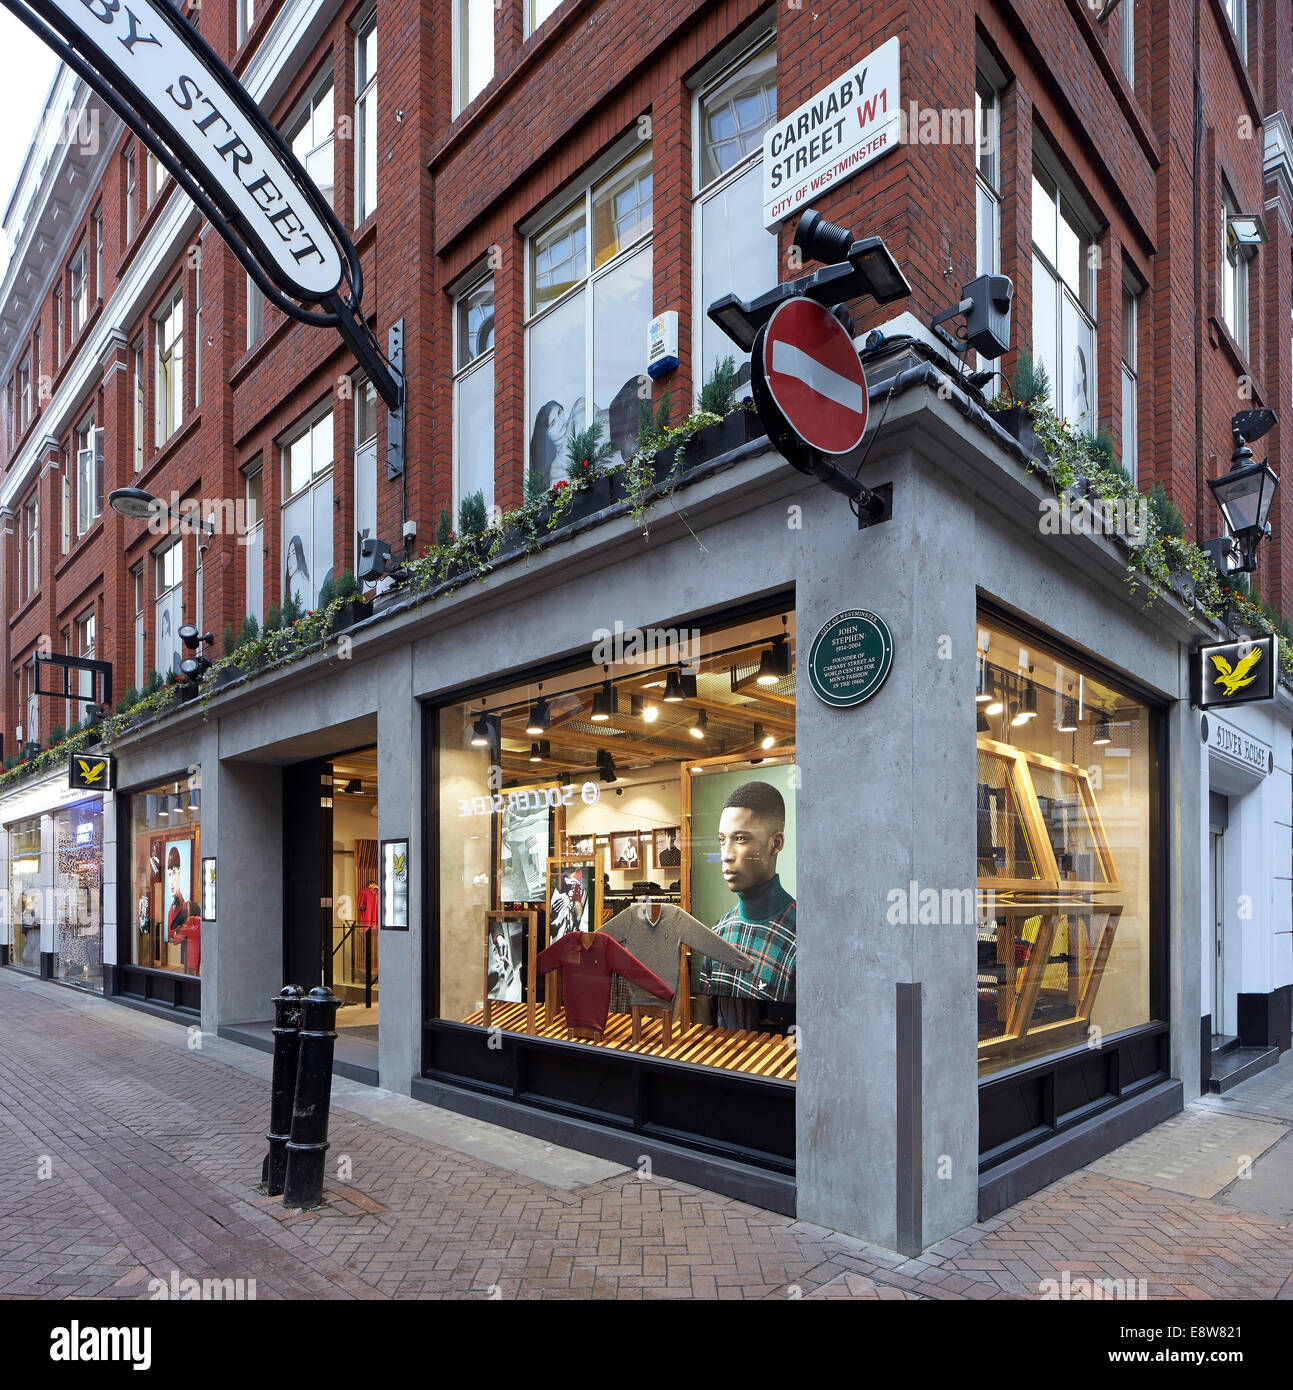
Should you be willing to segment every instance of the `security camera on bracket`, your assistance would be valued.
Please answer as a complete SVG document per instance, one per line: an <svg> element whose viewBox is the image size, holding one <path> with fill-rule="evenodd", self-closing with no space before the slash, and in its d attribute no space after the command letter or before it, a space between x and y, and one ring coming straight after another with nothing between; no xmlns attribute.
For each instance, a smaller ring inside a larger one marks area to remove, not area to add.
<svg viewBox="0 0 1293 1390"><path fill-rule="evenodd" d="M361 541L359 562L356 568L356 578L360 583L380 581L385 578L401 580L407 576L407 571L402 564L392 564L392 550L391 545L375 537L366 537Z"/></svg>

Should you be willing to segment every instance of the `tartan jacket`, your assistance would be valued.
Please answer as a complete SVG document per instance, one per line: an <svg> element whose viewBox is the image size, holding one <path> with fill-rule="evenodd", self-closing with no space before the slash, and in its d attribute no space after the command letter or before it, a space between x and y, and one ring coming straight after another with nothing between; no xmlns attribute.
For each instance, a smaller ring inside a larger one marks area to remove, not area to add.
<svg viewBox="0 0 1293 1390"><path fill-rule="evenodd" d="M714 933L755 962L752 972L740 972L707 957L701 969L700 990L706 994L789 1003L795 999L796 904L775 875L772 880L751 893L738 896L738 903L714 927Z"/></svg>

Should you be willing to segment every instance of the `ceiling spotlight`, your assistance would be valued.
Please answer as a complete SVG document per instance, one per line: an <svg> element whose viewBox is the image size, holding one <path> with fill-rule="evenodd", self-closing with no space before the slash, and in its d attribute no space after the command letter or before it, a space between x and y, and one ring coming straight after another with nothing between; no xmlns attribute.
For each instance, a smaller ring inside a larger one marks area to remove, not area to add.
<svg viewBox="0 0 1293 1390"><path fill-rule="evenodd" d="M988 675L987 663L980 654L976 675L976 703L984 704L992 700L993 696Z"/></svg>
<svg viewBox="0 0 1293 1390"><path fill-rule="evenodd" d="M1010 722L1012 727L1019 727L1027 723L1030 716L1017 703L1012 702L1010 707L1011 711L1011 715Z"/></svg>
<svg viewBox="0 0 1293 1390"><path fill-rule="evenodd" d="M685 699L680 668L675 668L669 672L665 686L663 701L667 703L676 703Z"/></svg>
<svg viewBox="0 0 1293 1390"><path fill-rule="evenodd" d="M986 714L981 708L977 712L977 733L984 733L990 732L990 724Z"/></svg>
<svg viewBox="0 0 1293 1390"><path fill-rule="evenodd" d="M471 741L471 747L486 748L490 746L490 727L488 717L483 714L474 721Z"/></svg>
<svg viewBox="0 0 1293 1390"><path fill-rule="evenodd" d="M1112 742L1109 724L1106 716L1102 713L1096 725L1092 741L1093 745L1106 745Z"/></svg>
<svg viewBox="0 0 1293 1390"><path fill-rule="evenodd" d="M653 723L658 719L659 710L656 704L647 700L642 696L634 694L630 696L631 715L642 719L647 724Z"/></svg>
<svg viewBox="0 0 1293 1390"><path fill-rule="evenodd" d="M1057 726L1057 731L1066 733L1077 732L1077 709L1076 702L1071 696L1064 699L1062 707L1062 716Z"/></svg>
<svg viewBox="0 0 1293 1390"><path fill-rule="evenodd" d="M360 779L356 778L350 778L344 785L342 789L344 793L353 795L362 794L362 783Z"/></svg>
<svg viewBox="0 0 1293 1390"><path fill-rule="evenodd" d="M162 795L159 799L157 815L161 818L169 818L170 813L169 806L170 798L166 795Z"/></svg>
<svg viewBox="0 0 1293 1390"><path fill-rule="evenodd" d="M538 763L547 760L550 756L550 744L546 738L532 743L529 758L530 763Z"/></svg>
<svg viewBox="0 0 1293 1390"><path fill-rule="evenodd" d="M525 732L532 736L540 735L547 731L550 726L551 718L549 705L546 699L540 696L534 703L531 708Z"/></svg>
<svg viewBox="0 0 1293 1390"><path fill-rule="evenodd" d="M771 749L774 745L776 741L775 736L767 734L762 723L756 722L754 726L754 741L761 748L765 750Z"/></svg>
<svg viewBox="0 0 1293 1390"><path fill-rule="evenodd" d="M612 783L618 780L612 754L606 748L597 751L596 763L601 779L605 783Z"/></svg>
<svg viewBox="0 0 1293 1390"><path fill-rule="evenodd" d="M594 722L607 722L611 716L618 713L618 709L616 693L613 683L610 679L605 679L600 690L595 693L592 707L591 718ZM604 670L609 676L609 668L604 666Z"/></svg>
<svg viewBox="0 0 1293 1390"><path fill-rule="evenodd" d="M698 739L705 739L707 727L707 712L702 708L695 716L692 723L689 727L689 731L692 737Z"/></svg>
<svg viewBox="0 0 1293 1390"><path fill-rule="evenodd" d="M758 686L773 687L789 675L789 650L788 639L784 634L773 639L771 647L762 653L756 680Z"/></svg>
<svg viewBox="0 0 1293 1390"><path fill-rule="evenodd" d="M999 692L994 687L990 697L990 701L986 706L984 712L988 715L993 716L1000 715L1003 711L1004 705Z"/></svg>

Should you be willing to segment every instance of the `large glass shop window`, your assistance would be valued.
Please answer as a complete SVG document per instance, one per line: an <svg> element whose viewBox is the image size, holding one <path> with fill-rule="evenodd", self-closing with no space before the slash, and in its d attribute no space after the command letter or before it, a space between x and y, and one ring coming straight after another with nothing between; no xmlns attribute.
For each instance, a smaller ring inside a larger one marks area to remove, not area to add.
<svg viewBox="0 0 1293 1390"><path fill-rule="evenodd" d="M440 1018L792 1081L795 1075L796 905L794 625L779 615L713 633L661 629L627 634L592 651L601 664L483 695L439 712Z"/></svg>
<svg viewBox="0 0 1293 1390"><path fill-rule="evenodd" d="M131 962L135 965L193 975L201 974L202 927L199 886L200 858L200 779L195 771L134 794L131 799L132 893Z"/></svg>
<svg viewBox="0 0 1293 1390"><path fill-rule="evenodd" d="M35 817L9 826L10 872L10 964L37 973L40 967L41 931L43 899L41 889L41 818Z"/></svg>
<svg viewBox="0 0 1293 1390"><path fill-rule="evenodd" d="M57 810L52 817L54 841L54 905L56 913L56 944L59 978L65 982L101 991L102 987L103 814L100 800Z"/></svg>
<svg viewBox="0 0 1293 1390"><path fill-rule="evenodd" d="M977 840L979 905L977 935L978 1054L981 1074L1098 1040L1150 1020L1149 844L1150 712L1146 706L1057 652L1003 630L981 616L977 629Z"/></svg>

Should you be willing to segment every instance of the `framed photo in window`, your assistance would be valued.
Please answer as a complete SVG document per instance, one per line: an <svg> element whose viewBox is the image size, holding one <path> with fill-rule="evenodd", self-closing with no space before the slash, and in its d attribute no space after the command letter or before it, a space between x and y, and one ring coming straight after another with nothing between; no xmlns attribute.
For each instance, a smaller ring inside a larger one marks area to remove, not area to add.
<svg viewBox="0 0 1293 1390"><path fill-rule="evenodd" d="M547 860L547 940L550 945L571 931L591 932L598 928L601 918L602 884L596 860L593 856L556 856Z"/></svg>
<svg viewBox="0 0 1293 1390"><path fill-rule="evenodd" d="M380 863L381 877L379 887L380 908L379 919L381 929L407 931L409 927L408 912L408 839L380 841Z"/></svg>
<svg viewBox="0 0 1293 1390"><path fill-rule="evenodd" d="M205 921L216 921L216 857L206 857L201 859L201 880L200 884L201 918Z"/></svg>

